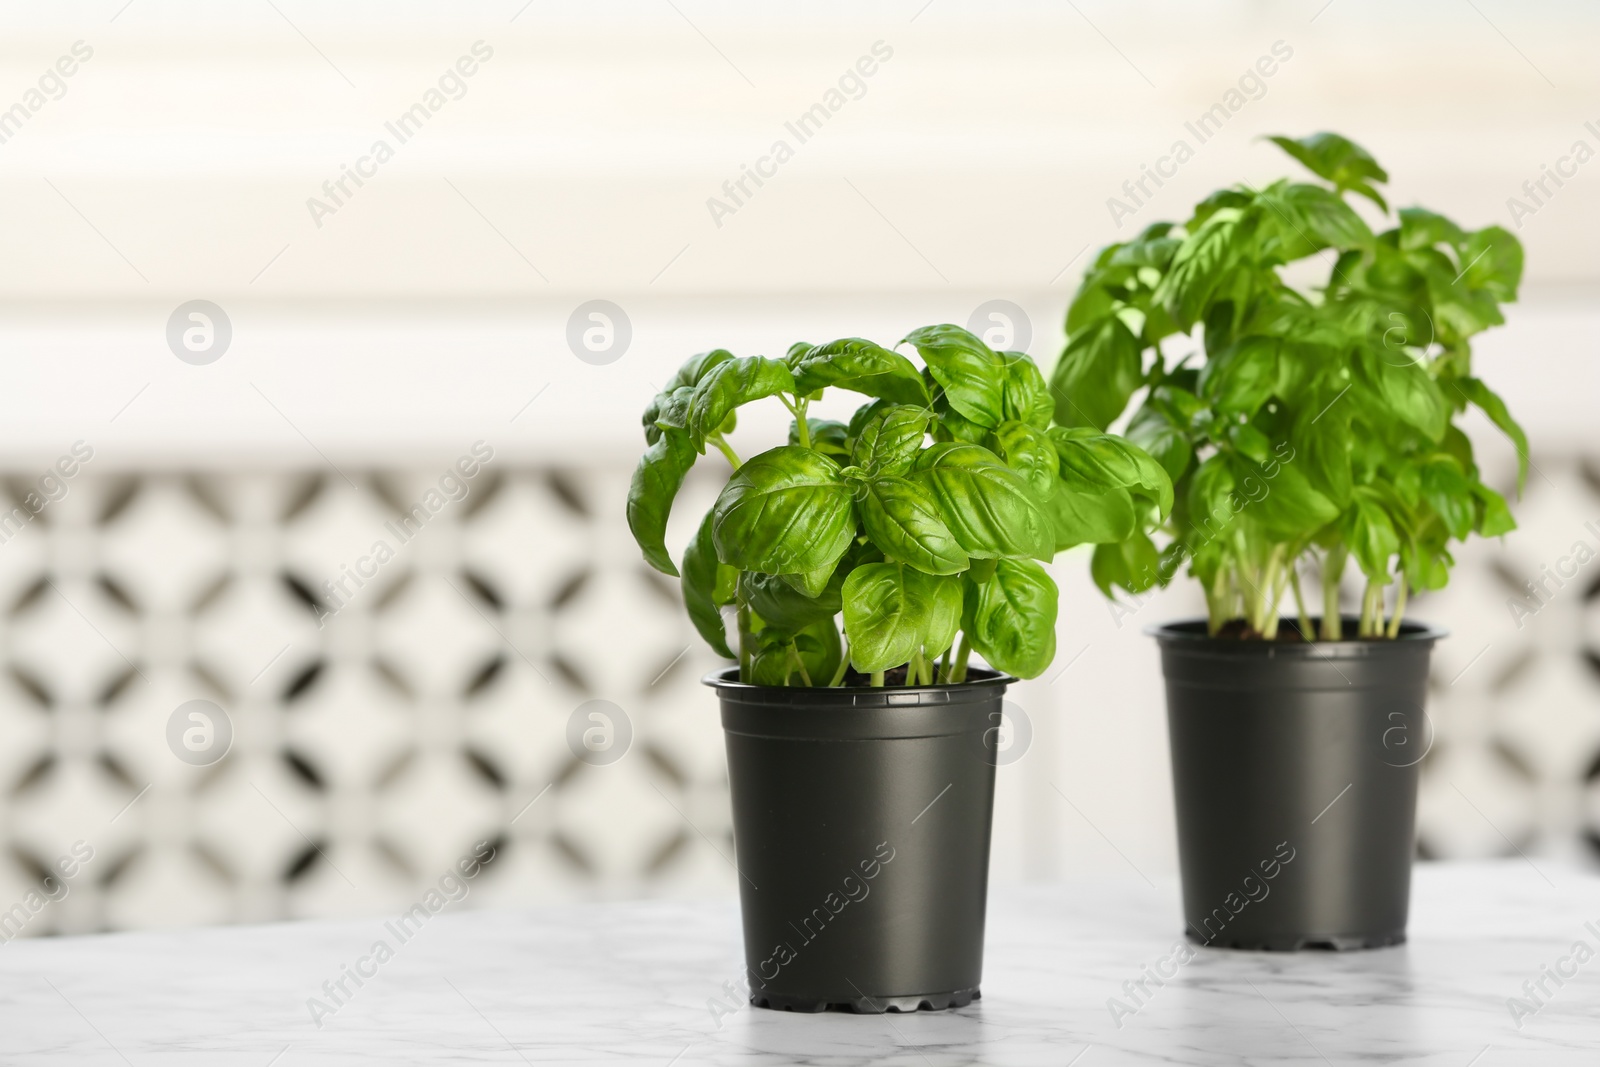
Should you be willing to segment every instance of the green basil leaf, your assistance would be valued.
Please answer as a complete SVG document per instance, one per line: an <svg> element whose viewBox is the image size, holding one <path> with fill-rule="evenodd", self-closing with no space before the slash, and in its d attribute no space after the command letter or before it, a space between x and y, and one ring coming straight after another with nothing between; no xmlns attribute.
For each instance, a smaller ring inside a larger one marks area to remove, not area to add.
<svg viewBox="0 0 1600 1067"><path fill-rule="evenodd" d="M702 637L718 655L731 659L735 657L727 642L726 625L720 607L730 602L725 596L730 582L736 581L738 571L718 562L711 534L712 514L708 511L683 557L681 587L686 609L691 621Z"/></svg>
<svg viewBox="0 0 1600 1067"><path fill-rule="evenodd" d="M813 418L808 418L807 423L810 440L810 447L842 464L850 462L851 450L849 441L850 435L846 424L833 420ZM798 422L791 418L788 442L792 445L799 445Z"/></svg>
<svg viewBox="0 0 1600 1067"><path fill-rule="evenodd" d="M778 575L779 579L804 596L813 598L821 596L832 580L838 564L837 560L823 565L811 570Z"/></svg>
<svg viewBox="0 0 1600 1067"><path fill-rule="evenodd" d="M908 358L861 338L846 338L810 348L792 358L791 362L797 389L802 394L812 394L832 386L899 403L925 407L931 401L921 375Z"/></svg>
<svg viewBox="0 0 1600 1067"><path fill-rule="evenodd" d="M1070 488L1078 491L1119 488L1135 489L1155 501L1162 518L1170 512L1173 502L1173 487L1171 479L1161 464L1135 444L1112 435L1099 434L1087 429L1069 429L1058 427L1049 432L1060 460L1060 475Z"/></svg>
<svg viewBox="0 0 1600 1067"><path fill-rule="evenodd" d="M1481 536L1490 537L1500 536L1516 528L1516 523L1503 496L1480 482L1474 482L1471 488L1477 507L1475 529Z"/></svg>
<svg viewBox="0 0 1600 1067"><path fill-rule="evenodd" d="M763 632L762 646L752 659L750 675L753 683L758 685L781 686L808 683L813 686L825 686L832 679L842 655L838 631L830 619L816 622L793 634L779 631Z"/></svg>
<svg viewBox="0 0 1600 1067"><path fill-rule="evenodd" d="M1007 374L1005 362L980 339L961 327L945 324L920 328L907 335L900 344L914 344L934 378L943 389L946 400L954 410L968 420L988 428L996 427L1004 417L1004 396Z"/></svg>
<svg viewBox="0 0 1600 1067"><path fill-rule="evenodd" d="M970 558L942 518L938 505L927 490L919 483L901 477L880 477L867 482L858 501L858 508L865 533L887 557L931 574L942 575L959 573L967 568Z"/></svg>
<svg viewBox="0 0 1600 1067"><path fill-rule="evenodd" d="M1448 425L1449 411L1438 385L1421 364L1389 350L1362 349L1358 354L1357 365L1367 386L1375 391L1388 408L1393 417L1419 430L1433 443L1442 440Z"/></svg>
<svg viewBox="0 0 1600 1067"><path fill-rule="evenodd" d="M1241 414L1248 418L1253 416L1272 394L1279 379L1279 340L1267 337L1252 336L1242 338L1220 351L1211 354L1201 371L1199 384L1200 396L1211 404L1213 408L1228 415Z"/></svg>
<svg viewBox="0 0 1600 1067"><path fill-rule="evenodd" d="M1057 553L1083 543L1100 544L1122 541L1133 534L1139 522L1131 494L1125 489L1115 488L1092 492L1073 489L1058 480L1047 501L1047 511L1051 519Z"/></svg>
<svg viewBox="0 0 1600 1067"><path fill-rule="evenodd" d="M1025 422L1040 430L1049 429L1054 413L1054 401L1049 384L1033 359L1022 352L1007 351L998 353L1005 362L1005 379L1003 391L1003 412L1005 419Z"/></svg>
<svg viewBox="0 0 1600 1067"><path fill-rule="evenodd" d="M1463 540L1471 533L1478 520L1477 501L1467 478L1454 458L1441 455L1430 457L1422 463L1420 474L1421 497L1439 517L1452 537Z"/></svg>
<svg viewBox="0 0 1600 1067"><path fill-rule="evenodd" d="M902 405L880 405L855 434L850 462L873 475L903 475L908 471L926 436L930 415L928 409Z"/></svg>
<svg viewBox="0 0 1600 1067"><path fill-rule="evenodd" d="M962 627L972 648L996 669L1023 679L1040 676L1054 658L1058 595L1057 586L1042 566L1030 560L1001 559L989 581L970 584L963 605Z"/></svg>
<svg viewBox="0 0 1600 1067"><path fill-rule="evenodd" d="M947 525L968 555L976 558L1027 557L1049 560L1054 553L1054 536L1049 519L1024 477L1004 465L991 451L973 444L935 444L920 454L913 468L913 478L929 490Z"/></svg>
<svg viewBox="0 0 1600 1067"><path fill-rule="evenodd" d="M1241 461L1235 475L1236 488L1246 501L1245 509L1270 535L1283 540L1291 540L1310 534L1338 518L1340 509L1314 487L1300 464L1272 462L1265 465L1254 465Z"/></svg>
<svg viewBox="0 0 1600 1067"><path fill-rule="evenodd" d="M1114 597L1114 589L1119 588L1135 594L1145 592L1162 582L1162 563L1159 552L1148 536L1140 531L1119 542L1098 544L1095 548L1091 563L1091 576L1106 597Z"/></svg>
<svg viewBox="0 0 1600 1067"><path fill-rule="evenodd" d="M1169 391L1168 387L1162 386L1140 407L1128 425L1127 438L1158 462L1167 473L1171 481L1176 482L1187 470L1193 455L1193 449L1186 431L1186 425L1175 422L1169 404L1162 403Z"/></svg>
<svg viewBox="0 0 1600 1067"><path fill-rule="evenodd" d="M1216 211L1193 233L1188 236L1173 258L1172 264L1154 294L1155 301L1164 307L1181 329L1187 331L1200 321L1214 294L1221 289L1249 243L1249 232L1244 212L1236 208L1224 208Z"/></svg>
<svg viewBox="0 0 1600 1067"><path fill-rule="evenodd" d="M1267 137L1318 176L1333 182L1341 190L1350 190L1370 199L1386 212L1387 205L1382 196L1372 187L1371 182L1384 183L1388 181L1387 173L1366 150L1338 134L1323 132L1296 139L1280 136Z"/></svg>
<svg viewBox="0 0 1600 1067"><path fill-rule="evenodd" d="M992 432L993 451L1000 456L1008 466L1022 474L1028 481L1040 501L1049 496L1058 480L1060 462L1050 434L1033 426L1016 420L1006 420Z"/></svg>
<svg viewBox="0 0 1600 1067"><path fill-rule="evenodd" d="M1138 339L1118 317L1109 316L1071 337L1051 377L1055 421L1063 427L1091 427L1101 431L1119 416L1142 381L1141 349Z"/></svg>
<svg viewBox="0 0 1600 1067"><path fill-rule="evenodd" d="M844 622L852 664L862 673L882 671L907 663L920 649L935 657L951 646L962 618L961 580L952 577L930 575L898 563L876 563L856 567L842 586Z"/></svg>
<svg viewBox="0 0 1600 1067"><path fill-rule="evenodd" d="M683 395L688 395L709 370L724 361L733 359L733 354L722 348L694 355L683 363L646 409L642 418L647 443L654 445L661 435L658 421L670 397L681 390L689 390ZM687 422L675 421L669 424L678 429L686 428Z"/></svg>
<svg viewBox="0 0 1600 1067"><path fill-rule="evenodd" d="M785 633L794 633L812 624L838 614L842 607L841 595L844 573L836 574L838 581L831 581L815 598L795 589L782 576L746 571L739 575L739 592L754 613L765 623Z"/></svg>
<svg viewBox="0 0 1600 1067"><path fill-rule="evenodd" d="M1365 576L1371 580L1386 582L1389 576L1390 559L1400 551L1400 542L1391 517L1373 492L1365 487L1356 487L1350 507L1341 519L1340 533Z"/></svg>
<svg viewBox="0 0 1600 1067"><path fill-rule="evenodd" d="M856 528L849 485L839 475L839 465L816 451L793 446L781 446L755 456L743 464L725 486L714 507L713 536L719 559L737 568L772 574L792 574L814 571L837 561L853 540Z"/></svg>
<svg viewBox="0 0 1600 1067"><path fill-rule="evenodd" d="M1480 380L1475 378L1465 378L1454 384L1466 398L1481 409L1484 413L1512 442L1516 450L1518 465L1518 481L1517 486L1519 495L1525 487L1529 465L1529 443L1525 432L1518 422L1512 417L1503 400Z"/></svg>
<svg viewBox="0 0 1600 1067"><path fill-rule="evenodd" d="M692 441L697 451L704 451L706 434L715 432L734 409L746 403L777 394L794 392L796 386L789 367L781 361L754 356L722 361L710 370L696 387L690 411L689 426Z"/></svg>
<svg viewBox="0 0 1600 1067"><path fill-rule="evenodd" d="M1483 290L1497 301L1510 302L1517 299L1523 268L1523 248L1517 238L1499 226L1490 226L1470 234L1461 248L1460 257L1464 265L1460 277L1461 284L1471 290Z"/></svg>
<svg viewBox="0 0 1600 1067"><path fill-rule="evenodd" d="M632 476L626 507L628 525L646 560L652 567L670 576L677 576L678 572L665 546L665 533L673 502L689 470L697 460L697 454L685 433L674 429L663 432L643 455Z"/></svg>
<svg viewBox="0 0 1600 1067"><path fill-rule="evenodd" d="M1370 228L1338 194L1319 185L1279 182L1261 191L1259 200L1268 209L1266 219L1277 231L1275 237L1266 242L1265 255L1290 263L1330 247L1341 249L1370 247L1375 239Z"/></svg>
<svg viewBox="0 0 1600 1067"><path fill-rule="evenodd" d="M1444 216L1419 207L1399 209L1400 223L1398 241L1401 251L1413 251L1443 244L1456 249L1465 241L1466 236L1459 226Z"/></svg>

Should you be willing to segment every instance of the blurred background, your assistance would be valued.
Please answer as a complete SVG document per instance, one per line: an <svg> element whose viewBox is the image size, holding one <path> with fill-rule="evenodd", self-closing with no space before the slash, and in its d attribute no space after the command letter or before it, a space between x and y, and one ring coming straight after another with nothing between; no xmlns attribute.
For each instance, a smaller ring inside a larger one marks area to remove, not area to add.
<svg viewBox="0 0 1600 1067"><path fill-rule="evenodd" d="M1336 129L1363 144L1391 171L1390 200L1514 230L1528 248L1522 300L1479 345L1478 366L1530 430L1536 468L1507 541L1467 547L1451 587L1413 610L1453 632L1438 650L1418 847L1424 859L1521 854L1593 863L1600 850L1600 563L1586 564L1534 616L1517 619L1507 602L1582 543L1600 548L1600 258L1600 114L1592 5L1475 0L1400 5L1351 0L1190 4L904 2L787 7L692 0L413 2L99 0L0 6L0 463L9 513L0 520L0 907L22 900L78 841L93 855L9 936L380 912L403 908L483 841L495 852L464 906L643 895L732 895L735 887L720 721L699 676L718 665L684 619L674 586L644 566L621 518L644 405L685 356L711 347L778 356L793 342L859 334L889 344L920 324L954 321L1053 365L1066 301L1093 252L1229 183L1297 173L1260 135ZM1064 593L1056 666L1013 692L1015 758L999 770L995 882L1170 875L1176 865L1159 660L1143 626L1201 609L1187 585L1113 612L1074 552L1054 565ZM684 490L669 540L677 551L727 474L713 454ZM743 413L734 444L748 456L787 421L778 405ZM1483 421L1469 425L1488 471L1511 487L1512 448ZM1194 155L1135 201L1125 190L1181 140ZM605 760L570 740L598 723L614 732Z"/></svg>

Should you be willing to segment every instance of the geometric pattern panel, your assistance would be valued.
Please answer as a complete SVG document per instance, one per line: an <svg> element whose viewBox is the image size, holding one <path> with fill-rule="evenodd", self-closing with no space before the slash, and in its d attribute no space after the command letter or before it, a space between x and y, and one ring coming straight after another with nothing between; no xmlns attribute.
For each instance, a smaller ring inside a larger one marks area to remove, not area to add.
<svg viewBox="0 0 1600 1067"><path fill-rule="evenodd" d="M488 842L494 854L483 876L448 883L480 904L732 890L735 883L721 724L699 677L718 663L686 622L674 583L642 564L621 515L629 468L514 468L470 456L435 470L102 473L89 468L44 484L31 472L0 478L11 509L0 528L0 936L404 911ZM1521 528L1509 539L1464 545L1448 588L1418 598L1408 613L1452 630L1436 651L1419 812L1419 853L1425 857L1600 855L1600 460L1541 458L1516 513ZM668 543L683 544L719 486L692 475L675 510ZM216 707L226 755L186 749L183 706Z"/></svg>
<svg viewBox="0 0 1600 1067"><path fill-rule="evenodd" d="M423 471L99 474L85 469L40 489L33 474L3 480L14 508L0 523L0 846L0 910L23 903L0 930L7 936L404 910L486 841L494 850L487 874L466 884L479 903L729 888L733 879L720 724L698 677L715 664L683 616L674 583L643 565L620 517L629 471L505 469L467 455L458 466ZM708 506L716 487L691 480L680 512ZM604 720L583 717L573 745L572 713L592 700L606 700ZM580 740L604 724L607 760ZM197 699L207 725L174 714ZM74 844L93 858L71 862Z"/></svg>

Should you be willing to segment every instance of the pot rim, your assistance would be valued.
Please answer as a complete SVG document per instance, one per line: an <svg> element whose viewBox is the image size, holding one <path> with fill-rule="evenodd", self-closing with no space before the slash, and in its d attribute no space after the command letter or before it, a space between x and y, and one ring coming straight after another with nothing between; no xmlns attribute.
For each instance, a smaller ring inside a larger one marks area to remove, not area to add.
<svg viewBox="0 0 1600 1067"><path fill-rule="evenodd" d="M1156 639L1162 644L1197 650L1202 648L1220 654L1302 654L1328 656L1370 655L1381 650L1435 642L1451 635L1448 630L1425 621L1407 619L1402 621L1401 632L1394 638L1381 639L1347 638L1336 641L1316 641L1295 643L1215 637L1208 633L1208 620L1202 616L1152 624L1143 629L1143 633ZM1360 621L1357 616L1343 616L1347 631L1353 631ZM1319 622L1322 616L1313 616Z"/></svg>
<svg viewBox="0 0 1600 1067"><path fill-rule="evenodd" d="M952 695L974 693L987 689L1003 689L1020 680L991 668L969 667L968 680L957 684L924 686L809 686L769 686L737 681L738 666L730 666L704 674L700 682L720 693L748 697L759 696L764 702L818 706L887 706L948 703Z"/></svg>

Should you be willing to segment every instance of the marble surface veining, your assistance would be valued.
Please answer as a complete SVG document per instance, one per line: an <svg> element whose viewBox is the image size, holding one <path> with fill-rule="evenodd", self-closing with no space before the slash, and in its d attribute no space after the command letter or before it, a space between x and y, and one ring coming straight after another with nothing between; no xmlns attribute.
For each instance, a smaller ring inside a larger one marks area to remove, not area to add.
<svg viewBox="0 0 1600 1067"><path fill-rule="evenodd" d="M20 941L0 945L0 1064L203 1064L209 1067L300 1067L317 1064L446 1064L859 1065L1225 1065L1395 1063L1451 1067L1600 1062L1600 875L1522 861L1418 867L1409 944L1359 953L1262 954L1203 949L1173 977L1135 998L1124 988L1175 946L1179 924L1175 883L1130 881L1007 890L992 895L982 1000L956 1012L874 1016L786 1014L756 1009L731 996L742 970L736 906L732 901L618 903L533 911L439 913L380 963L369 954L376 940L398 941L383 918ZM324 986L362 959L370 977L317 1026L308 1003ZM1555 983L1545 966L1574 974ZM1529 1011L1513 1018L1513 996Z"/></svg>

